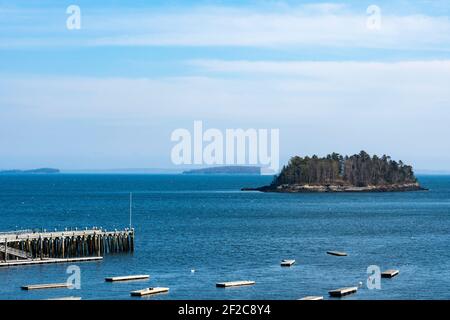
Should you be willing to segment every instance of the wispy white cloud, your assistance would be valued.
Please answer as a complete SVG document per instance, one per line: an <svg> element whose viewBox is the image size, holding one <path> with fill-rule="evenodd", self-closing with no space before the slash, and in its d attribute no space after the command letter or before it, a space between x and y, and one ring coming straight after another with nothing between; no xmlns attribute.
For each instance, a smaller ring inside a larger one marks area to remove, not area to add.
<svg viewBox="0 0 450 320"><path fill-rule="evenodd" d="M231 74L241 76L252 76L260 78L286 77L306 82L315 83L324 81L328 83L332 81L338 86L344 86L351 82L359 82L389 88L410 83L416 83L423 87L434 86L443 88L450 79L450 60L410 61L385 62L331 61L257 61L235 60L193 60L186 63L212 75Z"/></svg>
<svg viewBox="0 0 450 320"><path fill-rule="evenodd" d="M324 76L336 73L344 75L346 71L357 71L363 73L373 72L384 73L391 71L401 74L404 72L416 72L418 71L431 73L436 72L444 74L450 70L450 60L402 61L392 62L362 61L274 61L220 60L193 60L188 62L189 64L206 71L225 73L262 73L283 75L289 75L320 74Z"/></svg>
<svg viewBox="0 0 450 320"><path fill-rule="evenodd" d="M450 20L446 17L432 17L419 15L407 16L382 16L381 29L376 31L367 28L366 23L367 17L365 12L357 13L338 12L334 13L305 13L300 9L280 13L250 12L239 10L217 10L182 13L144 17L127 17L121 22L110 22L125 27L125 32L119 32L110 36L99 36L88 40L88 45L147 46L250 46L261 47L296 46L363 47L372 48L437 49L450 50ZM127 29L126 21L142 21Z"/></svg>
<svg viewBox="0 0 450 320"><path fill-rule="evenodd" d="M400 114L404 112L424 112L431 109L444 111L447 118L450 114L446 111L450 98L448 87L450 80L450 60L432 61L414 61L389 63L379 62L348 62L242 61L198 60L187 62L197 68L204 76L157 78L139 78L45 77L0 77L0 101L2 114L27 111L28 115L56 118L105 119L165 119L169 117L196 116L233 118L237 112L242 116L264 121L276 118L286 121L292 116L319 115L329 112L341 113L343 109L363 114L384 110ZM230 74L238 76L229 78Z"/></svg>
<svg viewBox="0 0 450 320"><path fill-rule="evenodd" d="M385 48L450 50L450 21L448 17L420 15L399 15L383 13L382 18L381 30L376 31L366 28L366 11L358 12L342 5L322 3L313 5L278 7L271 10L225 7L197 7L167 11L134 10L108 11L82 10L82 29L76 32L76 36L64 29L64 18L52 12L53 19L48 19L49 31L45 33L42 19L36 24L27 22L32 36L23 30L11 37L2 35L1 47L66 45L89 46L240 46L273 47L312 46ZM8 17L8 26L14 19L14 14ZM59 28L55 28L56 21L61 24ZM34 31L33 27L41 28Z"/></svg>

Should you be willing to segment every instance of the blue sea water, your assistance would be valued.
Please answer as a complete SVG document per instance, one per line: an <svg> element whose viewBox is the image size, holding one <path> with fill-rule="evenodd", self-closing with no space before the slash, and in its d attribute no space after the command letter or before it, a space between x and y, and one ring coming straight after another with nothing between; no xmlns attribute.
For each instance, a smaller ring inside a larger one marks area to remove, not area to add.
<svg viewBox="0 0 450 320"><path fill-rule="evenodd" d="M133 225L136 230L136 246L134 254L107 255L102 262L81 263L81 290L57 289L31 292L19 290L21 285L67 281L66 264L0 268L0 299L41 299L65 296L79 296L85 299L131 299L129 291L152 286L168 286L171 292L144 299L297 299L307 295L322 295L327 298L327 290L364 283L357 293L344 299L450 299L450 176L420 176L421 184L431 190L424 192L344 194L276 194L239 191L241 187L259 186L270 182L270 177L256 176L135 175L80 175L59 174L55 175L0 175L0 231L31 228L62 229L66 227L96 227L124 229L129 223L129 193L133 192ZM376 265L383 269L400 269L400 275L392 279L382 279L380 290L366 288L367 270L368 265ZM104 283L105 276L150 273L150 280L124 283ZM255 286L225 289L215 287L216 281L255 280ZM290 268L280 268L280 259L296 259L297 264ZM325 254L329 250L346 251L350 256L336 257Z"/></svg>

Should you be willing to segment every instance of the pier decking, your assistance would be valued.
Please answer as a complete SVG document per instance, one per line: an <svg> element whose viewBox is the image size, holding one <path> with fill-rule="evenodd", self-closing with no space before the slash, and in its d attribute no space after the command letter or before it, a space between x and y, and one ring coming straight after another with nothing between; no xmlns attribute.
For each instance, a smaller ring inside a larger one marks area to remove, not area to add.
<svg viewBox="0 0 450 320"><path fill-rule="evenodd" d="M21 288L24 290L39 290L46 289L65 288L69 288L70 286L70 284L66 283L55 283L51 284L39 284L22 286Z"/></svg>
<svg viewBox="0 0 450 320"><path fill-rule="evenodd" d="M103 257L83 257L79 258L75 258L55 259L38 259L16 260L9 260L5 262L0 262L0 267L11 267L18 266L33 265L52 264L59 263L86 262L99 261L103 260Z"/></svg>
<svg viewBox="0 0 450 320"><path fill-rule="evenodd" d="M222 288L228 287L245 286L250 285L254 285L255 283L255 281L250 281L244 280L246 281L238 281L224 282L218 283L217 282L216 287L224 287Z"/></svg>
<svg viewBox="0 0 450 320"><path fill-rule="evenodd" d="M140 290L130 292L131 296L143 296L148 295L161 293L165 293L169 291L169 288L161 287L157 287L153 288L147 288Z"/></svg>
<svg viewBox="0 0 450 320"><path fill-rule="evenodd" d="M284 267L289 267L295 264L296 260L292 260L294 259L290 260L282 260L281 262L281 266Z"/></svg>
<svg viewBox="0 0 450 320"><path fill-rule="evenodd" d="M134 251L134 229L127 229L120 231L109 231L95 228L85 230L45 232L34 232L0 233L0 267L6 266L32 265L36 264L70 262L79 262L86 261L101 260L103 255L108 254Z"/></svg>
<svg viewBox="0 0 450 320"><path fill-rule="evenodd" d="M323 296L308 296L304 297L298 300L305 300L312 301L323 300Z"/></svg>
<svg viewBox="0 0 450 320"><path fill-rule="evenodd" d="M44 299L47 300L68 300L66 301L75 300L81 300L81 297L71 296L67 296L69 297L62 297L54 298Z"/></svg>
<svg viewBox="0 0 450 320"><path fill-rule="evenodd" d="M105 281L108 282L119 282L126 281L145 280L150 278L150 276L148 275L131 275L127 276L123 276L109 277L105 278Z"/></svg>
<svg viewBox="0 0 450 320"><path fill-rule="evenodd" d="M335 256L347 256L348 254L346 252L334 251L327 251L327 254Z"/></svg>
<svg viewBox="0 0 450 320"><path fill-rule="evenodd" d="M399 274L399 270L391 269L384 271L381 273L381 277L384 278L392 278L398 275Z"/></svg>
<svg viewBox="0 0 450 320"><path fill-rule="evenodd" d="M329 295L333 297L342 297L351 294L356 293L358 289L357 287L349 287L345 288L342 288L329 291Z"/></svg>

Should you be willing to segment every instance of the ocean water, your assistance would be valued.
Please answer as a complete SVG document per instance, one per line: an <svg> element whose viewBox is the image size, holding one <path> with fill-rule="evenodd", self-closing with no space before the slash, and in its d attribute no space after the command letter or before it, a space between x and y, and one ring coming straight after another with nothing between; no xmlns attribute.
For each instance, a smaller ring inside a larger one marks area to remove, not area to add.
<svg viewBox="0 0 450 320"><path fill-rule="evenodd" d="M62 229L66 227L96 227L124 229L129 223L129 192L133 192L133 225L136 230L136 245L134 254L107 255L103 261L77 264L81 269L81 290L59 289L27 292L20 289L21 285L66 281L68 264L0 268L0 299L41 299L66 296L79 296L85 299L131 299L129 291L152 286L168 286L171 292L143 299L297 299L307 295L322 295L327 298L327 290L364 283L357 293L344 299L450 299L450 176L419 176L421 184L431 190L424 192L346 194L270 194L238 191L242 187L259 186L270 182L271 177L257 176L130 175L78 175L61 174L57 175L0 175L0 231L31 228ZM367 268L377 264L382 270L393 268L401 270L399 277L381 280L381 289L366 288ZM105 276L150 273L150 280L124 283L104 283ZM255 280L255 286L224 289L215 287L216 281ZM280 259L296 259L297 264L289 268L280 268ZM338 257L326 255L327 250L346 251L350 256Z"/></svg>

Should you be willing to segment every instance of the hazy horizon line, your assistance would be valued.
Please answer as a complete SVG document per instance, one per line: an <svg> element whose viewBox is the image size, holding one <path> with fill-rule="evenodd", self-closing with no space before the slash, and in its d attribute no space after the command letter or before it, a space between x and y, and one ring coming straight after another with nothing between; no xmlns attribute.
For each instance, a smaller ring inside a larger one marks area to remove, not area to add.
<svg viewBox="0 0 450 320"><path fill-rule="evenodd" d="M82 169L60 168L49 167L21 168L23 169L15 168L1 168L0 171L12 171L17 170L23 171L39 169L44 168L52 169L56 169L60 171L59 173L74 174L93 173L91 174L100 173L124 173L161 174L165 173L168 174L181 174L185 171L198 169L220 167L261 167L256 165L212 165L208 166L194 166L174 168L166 167L159 167L137 168L86 168ZM417 174L450 174L450 169L416 169L413 171Z"/></svg>

